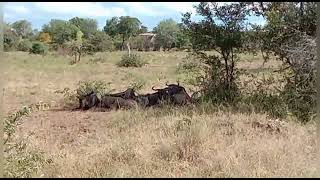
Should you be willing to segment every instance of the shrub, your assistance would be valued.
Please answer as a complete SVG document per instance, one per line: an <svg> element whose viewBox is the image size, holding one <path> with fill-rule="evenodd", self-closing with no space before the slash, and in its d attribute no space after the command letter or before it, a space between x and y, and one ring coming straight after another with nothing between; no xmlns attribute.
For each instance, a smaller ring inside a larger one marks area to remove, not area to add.
<svg viewBox="0 0 320 180"><path fill-rule="evenodd" d="M241 102L245 104L251 106L248 108L255 108L253 109L249 109L249 111L254 110L255 112L266 113L275 118L285 118L288 114L288 108L286 104L280 95L273 95L261 92L259 92L252 95L243 98ZM238 107L242 106L242 108L246 105L239 103Z"/></svg>
<svg viewBox="0 0 320 180"><path fill-rule="evenodd" d="M99 95L103 95L107 93L110 93L111 91L110 87L108 85L110 84L107 84L101 81L79 81L78 84L78 88L74 90L70 90L70 88L65 88L62 90L55 91L55 93L58 93L63 94L64 98L65 101L67 106L72 106L78 103L78 98L91 92L92 91L99 94Z"/></svg>
<svg viewBox="0 0 320 180"><path fill-rule="evenodd" d="M130 85L130 87L137 91L140 90L145 86L146 82L145 80L140 78L136 78L134 82Z"/></svg>
<svg viewBox="0 0 320 180"><path fill-rule="evenodd" d="M32 42L30 40L26 39L21 41L20 41L18 45L18 48L16 48L20 51L22 51L29 52L32 47Z"/></svg>
<svg viewBox="0 0 320 180"><path fill-rule="evenodd" d="M20 110L10 115L4 119L4 137L5 137L3 145L4 145L4 177L31 177L38 173L44 165L52 162L53 160L47 159L43 156L42 152L33 151L28 149L24 137L21 141L15 138L12 138L16 130L17 126L21 124L21 121L23 117L28 115L34 110L35 106L31 105L24 107Z"/></svg>
<svg viewBox="0 0 320 180"><path fill-rule="evenodd" d="M30 53L37 54L45 55L47 53L48 49L48 47L44 44L41 42L34 42L31 49L30 48Z"/></svg>
<svg viewBox="0 0 320 180"><path fill-rule="evenodd" d="M135 54L131 54L131 56L128 55L128 54L124 54L126 55L123 55L121 61L116 64L120 67L141 67L145 64L147 64L141 60L139 56Z"/></svg>

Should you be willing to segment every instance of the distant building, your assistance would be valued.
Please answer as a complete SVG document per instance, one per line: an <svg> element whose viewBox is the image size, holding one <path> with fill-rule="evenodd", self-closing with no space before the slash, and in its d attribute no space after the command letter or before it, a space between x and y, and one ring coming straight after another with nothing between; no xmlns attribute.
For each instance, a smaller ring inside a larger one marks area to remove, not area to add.
<svg viewBox="0 0 320 180"><path fill-rule="evenodd" d="M143 49L147 50L154 49L155 41L156 34L154 33L142 33L138 35L144 37L144 42L145 42L144 46L145 48Z"/></svg>

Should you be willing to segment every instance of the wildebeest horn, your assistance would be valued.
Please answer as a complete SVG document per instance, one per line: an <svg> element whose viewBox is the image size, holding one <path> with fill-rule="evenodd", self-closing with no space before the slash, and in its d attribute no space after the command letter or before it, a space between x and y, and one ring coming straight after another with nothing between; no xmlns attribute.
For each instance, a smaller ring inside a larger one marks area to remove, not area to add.
<svg viewBox="0 0 320 180"><path fill-rule="evenodd" d="M179 81L177 81L177 85L179 86Z"/></svg>
<svg viewBox="0 0 320 180"><path fill-rule="evenodd" d="M167 83L168 83L167 81L166 84L164 85L169 86Z"/></svg>
<svg viewBox="0 0 320 180"><path fill-rule="evenodd" d="M152 90L156 91L160 91L162 89L155 89L153 85Z"/></svg>

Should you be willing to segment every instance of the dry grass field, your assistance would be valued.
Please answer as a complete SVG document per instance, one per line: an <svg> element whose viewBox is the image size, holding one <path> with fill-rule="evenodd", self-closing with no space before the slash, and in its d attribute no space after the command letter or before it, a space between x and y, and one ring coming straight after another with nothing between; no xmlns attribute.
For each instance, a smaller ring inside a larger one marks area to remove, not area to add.
<svg viewBox="0 0 320 180"><path fill-rule="evenodd" d="M139 93L152 92L151 86L164 87L166 82L175 83L178 79L190 94L194 88L183 81L185 75L176 73L177 66L187 54L186 52L137 52L148 64L140 68L120 68L115 65L121 58L123 52L99 53L92 56L83 57L80 63L73 65L69 64L70 58L52 54L43 57L22 52L8 52L2 60L6 65L2 77L5 84L4 101L6 114L13 113L25 105L42 101L52 105L51 109L35 112L24 118L15 135L17 139L27 138L27 151L43 152L45 158L51 159L51 163L42 166L32 177L319 177L320 173L315 144L316 138L315 124L300 125L291 118L281 120L279 133L266 131L265 129L252 127L252 122L268 123L275 120L265 114L236 112L222 108L214 108L207 104L197 107L136 109L105 112L85 111L87 112L69 111L63 108L64 104L63 96L54 92L67 87L75 89L79 80L100 80L110 83L110 87L116 91L123 91L131 84L138 81L144 85ZM270 69L277 67L279 63L272 61L266 63L262 69L262 61L260 56L243 55L237 67L257 73L257 77L270 76ZM93 58L101 58L105 62L91 63ZM248 91L253 89L250 85L246 85ZM242 81L249 77L241 77Z"/></svg>

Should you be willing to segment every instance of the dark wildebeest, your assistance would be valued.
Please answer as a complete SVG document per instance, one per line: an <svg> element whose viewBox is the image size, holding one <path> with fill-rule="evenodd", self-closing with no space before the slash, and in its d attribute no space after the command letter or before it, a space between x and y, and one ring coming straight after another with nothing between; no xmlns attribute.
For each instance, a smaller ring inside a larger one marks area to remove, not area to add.
<svg viewBox="0 0 320 180"><path fill-rule="evenodd" d="M128 109L136 107L137 104L135 100L129 99L125 99L121 97L116 97L107 95L103 95L101 99L100 106L101 108L114 109L118 109L123 108Z"/></svg>
<svg viewBox="0 0 320 180"><path fill-rule="evenodd" d="M99 98L98 98L96 93L93 91L89 92L88 94L78 97L79 101L79 107L75 109L89 110L87 109L89 109L93 107L99 106L98 105L100 102Z"/></svg>
<svg viewBox="0 0 320 180"><path fill-rule="evenodd" d="M123 98L124 99L135 99L136 96L135 93L134 89L130 88L129 87L126 91L118 93L112 94L108 94L108 96L119 97Z"/></svg>
<svg viewBox="0 0 320 180"><path fill-rule="evenodd" d="M93 107L103 108L112 109L126 108L126 109L135 107L136 103L134 100L129 99L125 99L121 97L116 97L108 95L105 95L100 98L102 99L99 99L96 93L92 91L91 92L79 98L80 107L76 109L80 109L87 110Z"/></svg>
<svg viewBox="0 0 320 180"><path fill-rule="evenodd" d="M156 91L155 93L142 95L136 96L138 97L135 99L140 99L140 102L144 102L142 103L146 104L146 107L150 107L151 106L160 104L163 101L169 99L170 96L169 95L167 90L165 89L154 89L154 87L152 87L152 90Z"/></svg>
<svg viewBox="0 0 320 180"><path fill-rule="evenodd" d="M184 105L188 103L192 103L192 98L189 96L184 87L180 86L178 82L178 84L169 84L169 86L166 82L166 85L167 87L163 89L167 89L168 93L169 93L171 102L172 102L176 105Z"/></svg>

